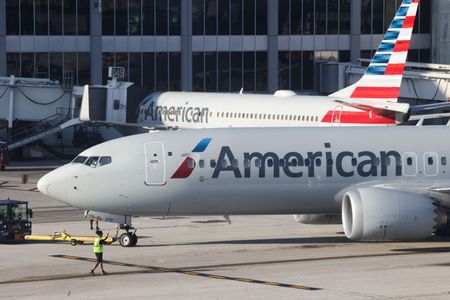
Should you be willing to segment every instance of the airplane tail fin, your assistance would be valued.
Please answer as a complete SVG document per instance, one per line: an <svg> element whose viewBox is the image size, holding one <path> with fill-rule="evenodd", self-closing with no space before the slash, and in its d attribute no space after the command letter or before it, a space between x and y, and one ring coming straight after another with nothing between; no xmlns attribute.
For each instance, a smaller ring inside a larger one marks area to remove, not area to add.
<svg viewBox="0 0 450 300"><path fill-rule="evenodd" d="M330 97L342 98L355 100L360 99L382 101L397 102L400 91L401 83L415 21L416 16L420 0L403 0L403 1L382 41L377 50L367 70L361 79L354 84L330 95Z"/></svg>

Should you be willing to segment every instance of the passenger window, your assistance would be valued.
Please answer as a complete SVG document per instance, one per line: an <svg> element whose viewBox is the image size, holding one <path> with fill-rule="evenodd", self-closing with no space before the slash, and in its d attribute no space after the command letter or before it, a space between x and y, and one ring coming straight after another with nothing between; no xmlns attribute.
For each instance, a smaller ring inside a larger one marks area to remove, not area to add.
<svg viewBox="0 0 450 300"><path fill-rule="evenodd" d="M233 168L237 168L238 166L238 160L234 159L232 161L232 166Z"/></svg>
<svg viewBox="0 0 450 300"><path fill-rule="evenodd" d="M205 164L205 162L202 158L200 161L199 159L199 166L200 168L204 168Z"/></svg>
<svg viewBox="0 0 450 300"><path fill-rule="evenodd" d="M376 166L380 166L380 157L379 159L378 157L374 159L374 163Z"/></svg>
<svg viewBox="0 0 450 300"><path fill-rule="evenodd" d="M447 165L447 161L446 157L441 157L441 163L443 166Z"/></svg>
<svg viewBox="0 0 450 300"><path fill-rule="evenodd" d="M407 160L407 165L410 166L412 165L413 161L411 157L408 157Z"/></svg>
<svg viewBox="0 0 450 300"><path fill-rule="evenodd" d="M434 163L434 161L432 157L428 157L428 165L433 165Z"/></svg>
<svg viewBox="0 0 450 300"><path fill-rule="evenodd" d="M195 165L195 161L193 159L189 159L188 161L188 165L187 163L189 169L194 169Z"/></svg>
<svg viewBox="0 0 450 300"><path fill-rule="evenodd" d="M216 166L217 165L215 160L214 159L210 161L210 164L211 168L215 168Z"/></svg>
<svg viewBox="0 0 450 300"><path fill-rule="evenodd" d="M296 159L292 159L290 163L291 166L296 167L298 166L298 160Z"/></svg>
<svg viewBox="0 0 450 300"><path fill-rule="evenodd" d="M249 168L250 166L250 160L246 159L245 161L244 159L244 166L245 168Z"/></svg>
<svg viewBox="0 0 450 300"><path fill-rule="evenodd" d="M107 156L103 157L100 158L99 166L103 166L106 165L111 164L112 161L111 157Z"/></svg>
<svg viewBox="0 0 450 300"><path fill-rule="evenodd" d="M391 163L390 158L388 157L386 157L384 163L385 166L389 166Z"/></svg>
<svg viewBox="0 0 450 300"><path fill-rule="evenodd" d="M305 159L304 161L304 165L308 167L310 166L310 159Z"/></svg>
<svg viewBox="0 0 450 300"><path fill-rule="evenodd" d="M262 164L261 165L261 160L260 159L256 159L255 162L255 167L256 167L260 168Z"/></svg>
<svg viewBox="0 0 450 300"><path fill-rule="evenodd" d="M90 157L86 160L85 165L86 165L93 168L96 168L99 158L100 157Z"/></svg>
<svg viewBox="0 0 450 300"><path fill-rule="evenodd" d="M224 159L220 161L221 166L222 168L226 168L227 166L227 160Z"/></svg>
<svg viewBox="0 0 450 300"><path fill-rule="evenodd" d="M268 167L272 167L273 165L273 160L272 159L268 159L267 162Z"/></svg>
<svg viewBox="0 0 450 300"><path fill-rule="evenodd" d="M284 159L280 159L279 163L280 165L280 167L285 167L286 161Z"/></svg>
<svg viewBox="0 0 450 300"><path fill-rule="evenodd" d="M320 167L322 164L320 157L319 159L318 157L315 161L316 166Z"/></svg>

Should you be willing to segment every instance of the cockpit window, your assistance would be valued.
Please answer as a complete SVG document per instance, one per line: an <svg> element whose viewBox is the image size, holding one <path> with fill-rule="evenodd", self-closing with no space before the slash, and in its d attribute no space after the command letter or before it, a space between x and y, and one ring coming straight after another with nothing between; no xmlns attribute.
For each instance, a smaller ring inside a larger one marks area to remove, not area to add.
<svg viewBox="0 0 450 300"><path fill-rule="evenodd" d="M97 167L97 162L98 164L99 157L89 157L84 164L90 167L95 168Z"/></svg>
<svg viewBox="0 0 450 300"><path fill-rule="evenodd" d="M99 166L102 166L110 164L112 161L111 157L109 156L105 156L100 158Z"/></svg>
<svg viewBox="0 0 450 300"><path fill-rule="evenodd" d="M74 164L82 164L86 161L87 157L85 156L78 156L71 162Z"/></svg>

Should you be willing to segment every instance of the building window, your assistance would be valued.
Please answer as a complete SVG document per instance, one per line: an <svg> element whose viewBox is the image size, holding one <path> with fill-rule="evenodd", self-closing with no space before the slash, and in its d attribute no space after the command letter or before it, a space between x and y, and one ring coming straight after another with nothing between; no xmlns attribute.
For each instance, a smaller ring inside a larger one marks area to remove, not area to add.
<svg viewBox="0 0 450 300"><path fill-rule="evenodd" d="M19 15L20 11L19 6L19 0L6 0L6 34L9 35L19 35L20 32L19 21L20 20Z"/></svg>
<svg viewBox="0 0 450 300"><path fill-rule="evenodd" d="M361 34L384 34L389 27L396 13L402 2L401 0L362 0L361 19ZM431 23L430 15L431 13L430 0L422 0L420 3L413 33L430 33Z"/></svg>
<svg viewBox="0 0 450 300"><path fill-rule="evenodd" d="M267 32L267 0L192 0L192 25L193 35L229 35L231 32L231 35L265 35Z"/></svg>
<svg viewBox="0 0 450 300"><path fill-rule="evenodd" d="M7 35L15 35L19 34L24 35L89 35L90 33L90 0L12 0L7 0L6 7L7 23Z"/></svg>
<svg viewBox="0 0 450 300"><path fill-rule="evenodd" d="M305 35L346 34L350 34L350 0L278 0L279 10L278 22L280 35Z"/></svg>
<svg viewBox="0 0 450 300"><path fill-rule="evenodd" d="M192 57L193 67L193 91L208 91L213 92L217 91L224 92L234 92L239 91L242 87L246 92L267 91L267 52L194 52Z"/></svg>
<svg viewBox="0 0 450 300"><path fill-rule="evenodd" d="M278 89L301 90L309 91L314 90L319 81L318 64L328 61L331 57L339 61L348 61L350 55L349 51L280 51L278 54L278 85L279 83Z"/></svg>
<svg viewBox="0 0 450 300"><path fill-rule="evenodd" d="M118 0L103 0L102 5L102 19L103 35L180 35L181 29L181 0L130 0L126 1Z"/></svg>

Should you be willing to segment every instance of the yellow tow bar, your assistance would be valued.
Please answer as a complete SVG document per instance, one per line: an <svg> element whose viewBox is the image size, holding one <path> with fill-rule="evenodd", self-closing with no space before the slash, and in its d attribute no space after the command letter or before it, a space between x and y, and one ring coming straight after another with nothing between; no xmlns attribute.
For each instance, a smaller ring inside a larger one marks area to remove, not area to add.
<svg viewBox="0 0 450 300"><path fill-rule="evenodd" d="M25 235L24 239L26 240L41 241L66 241L70 243L70 245L75 246L79 244L90 243L94 243L95 237L93 236L73 236L68 233L65 231L61 232L55 232L51 235ZM110 237L107 238L105 242L109 244L112 243L117 239Z"/></svg>

